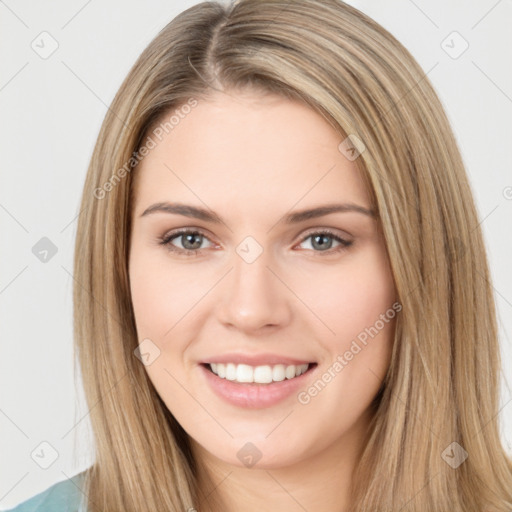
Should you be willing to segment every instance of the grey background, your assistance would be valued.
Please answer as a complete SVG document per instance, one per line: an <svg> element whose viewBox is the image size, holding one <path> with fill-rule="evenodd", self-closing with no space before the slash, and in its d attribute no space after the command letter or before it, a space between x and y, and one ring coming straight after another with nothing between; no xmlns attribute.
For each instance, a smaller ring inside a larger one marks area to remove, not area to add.
<svg viewBox="0 0 512 512"><path fill-rule="evenodd" d="M1 172L0 203L0 310L1 314L0 403L0 508L7 508L88 467L92 462L90 428L79 376L74 376L72 338L72 260L78 203L92 149L108 105L135 59L161 28L177 14L197 2L152 0L146 2L81 0L47 2L0 0L0 116ZM512 152L509 145L512 139L511 0L450 1L428 0L351 0L351 4L365 12L394 34L415 56L432 81L448 113L467 166L489 252L500 324L500 338L507 382L512 382L512 273L509 265L512 258ZM512 393L504 386L501 399L503 408L500 415L505 446L512 453ZM57 252L52 256L51 248L44 263L33 253L33 247L48 248L47 236ZM45 470L40 466L52 462L52 448L42 442L51 444L58 458ZM54 44L59 44L54 54L39 56ZM470 46L459 56L465 42L452 32L457 31Z"/></svg>

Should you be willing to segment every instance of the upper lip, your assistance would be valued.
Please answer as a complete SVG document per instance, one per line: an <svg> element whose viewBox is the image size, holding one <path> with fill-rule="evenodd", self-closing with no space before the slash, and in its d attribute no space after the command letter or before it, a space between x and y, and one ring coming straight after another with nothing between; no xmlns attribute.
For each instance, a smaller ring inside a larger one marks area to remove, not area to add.
<svg viewBox="0 0 512 512"><path fill-rule="evenodd" d="M223 363L246 364L251 366L270 365L276 365L280 364L287 365L299 365L311 363L314 361L306 360L300 360L298 359L280 355L267 353L257 354L228 353L209 358L201 362L204 364L217 363Z"/></svg>

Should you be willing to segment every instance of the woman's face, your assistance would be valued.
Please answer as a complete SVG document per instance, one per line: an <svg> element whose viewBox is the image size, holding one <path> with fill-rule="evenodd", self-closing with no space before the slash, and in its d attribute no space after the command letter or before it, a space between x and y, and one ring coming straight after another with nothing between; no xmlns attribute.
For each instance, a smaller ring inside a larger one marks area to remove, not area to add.
<svg viewBox="0 0 512 512"><path fill-rule="evenodd" d="M339 149L342 139L324 119L306 106L272 95L220 94L177 112L172 122L150 134L149 151L138 167L129 263L130 283L140 349L148 375L165 404L190 437L198 452L213 460L237 466L282 467L310 459L328 449L333 453L354 450L369 420L369 406L378 391L390 361L396 310L394 284L376 217L364 212L371 209L369 197L354 160L356 153ZM317 208L346 205L330 214ZM216 376L207 363L216 363Z"/></svg>

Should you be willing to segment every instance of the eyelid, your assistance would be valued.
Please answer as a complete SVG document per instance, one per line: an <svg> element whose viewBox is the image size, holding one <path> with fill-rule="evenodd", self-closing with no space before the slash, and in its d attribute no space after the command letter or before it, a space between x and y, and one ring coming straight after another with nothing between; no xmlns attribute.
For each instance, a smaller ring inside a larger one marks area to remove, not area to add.
<svg viewBox="0 0 512 512"><path fill-rule="evenodd" d="M327 233L331 235L336 236L343 239L348 242L352 241L353 237L348 232L340 230L336 228L323 227L314 227L306 229L306 233L302 237L301 242L310 236L317 233Z"/></svg>

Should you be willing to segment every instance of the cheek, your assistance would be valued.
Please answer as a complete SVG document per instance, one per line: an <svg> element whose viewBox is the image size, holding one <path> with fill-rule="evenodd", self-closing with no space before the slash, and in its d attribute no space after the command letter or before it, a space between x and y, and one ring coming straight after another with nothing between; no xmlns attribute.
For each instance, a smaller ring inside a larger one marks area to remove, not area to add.
<svg viewBox="0 0 512 512"><path fill-rule="evenodd" d="M326 268L304 283L301 293L305 300L320 320L318 334L323 333L322 339L327 340L331 339L341 349L354 338L378 322L379 330L385 330L379 320L392 306L395 300L395 288L390 267L381 246L375 246L349 258L337 267Z"/></svg>
<svg viewBox="0 0 512 512"><path fill-rule="evenodd" d="M136 274L131 276L131 287L132 301L137 328L138 335L143 338L148 337L153 339L158 338L165 332L165 328L169 329L171 327L168 315L169 308L164 306L172 299L172 293L169 288L165 287L165 282L162 280L155 279L155 270L144 273L144 277ZM167 314L163 314L165 309Z"/></svg>
<svg viewBox="0 0 512 512"><path fill-rule="evenodd" d="M170 330L193 306L205 292L193 275L178 271L178 266L169 264L163 249L157 251L146 251L133 249L130 259L130 283L132 303L139 337L147 337L158 340L159 345Z"/></svg>
<svg viewBox="0 0 512 512"><path fill-rule="evenodd" d="M129 269L131 296L139 343L148 338L152 343L146 342L145 348L152 359L150 364L144 367L155 388L170 410L175 411L189 410L190 406L190 397L177 382L185 382L184 368L182 368L180 354L186 349L187 337L179 335L179 331L186 323L188 319L185 315L197 301L196 295L200 291L196 285L192 286L189 278L176 270L177 266L166 264L166 256L164 252L140 249L134 244L130 257ZM201 411L195 411L198 415Z"/></svg>
<svg viewBox="0 0 512 512"><path fill-rule="evenodd" d="M317 276L315 292L309 295L310 304L316 305L314 311L322 321L317 329L318 338L329 355L325 365L330 374L325 379L334 382L331 390L345 406L352 407L356 410L369 402L377 391L389 365L392 349L396 312L393 307L396 297L394 282L387 258L381 246L376 247L359 254L351 261L339 267L334 278L331 271Z"/></svg>

